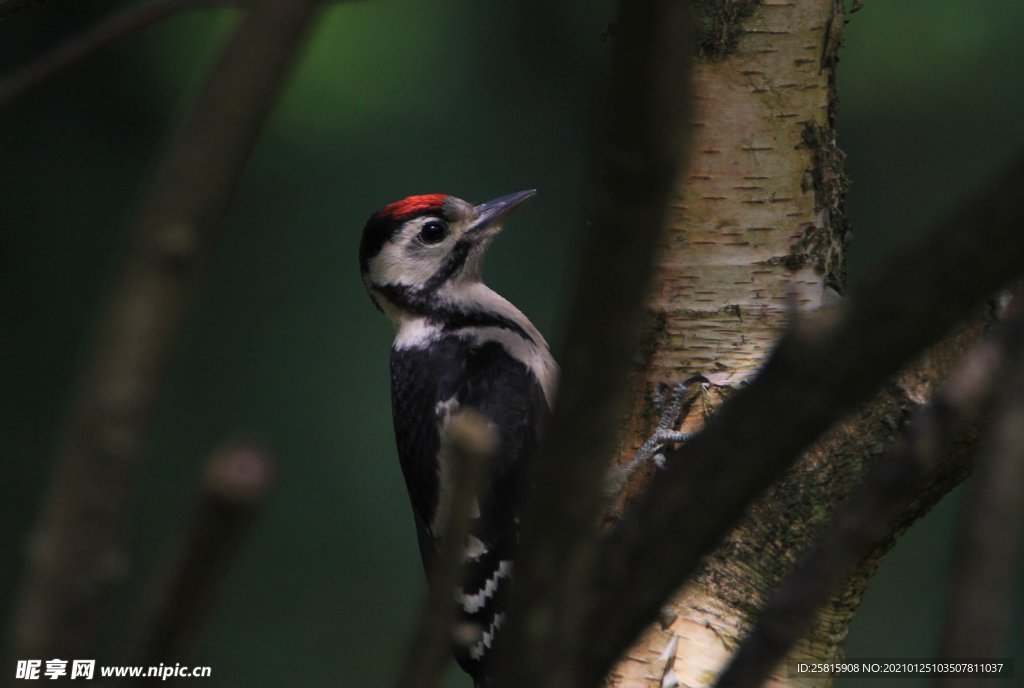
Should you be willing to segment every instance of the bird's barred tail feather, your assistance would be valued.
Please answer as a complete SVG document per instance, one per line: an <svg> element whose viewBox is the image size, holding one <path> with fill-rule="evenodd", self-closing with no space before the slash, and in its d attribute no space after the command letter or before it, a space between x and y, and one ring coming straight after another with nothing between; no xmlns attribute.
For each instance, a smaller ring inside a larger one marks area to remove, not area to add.
<svg viewBox="0 0 1024 688"><path fill-rule="evenodd" d="M456 594L460 622L467 631L464 635L465 641L454 650L460 666L472 676L477 687L482 688L489 685L488 672L495 645L505 621L505 612L513 568L512 553L505 548L494 546L479 548L474 553L472 546L466 562L464 582Z"/></svg>

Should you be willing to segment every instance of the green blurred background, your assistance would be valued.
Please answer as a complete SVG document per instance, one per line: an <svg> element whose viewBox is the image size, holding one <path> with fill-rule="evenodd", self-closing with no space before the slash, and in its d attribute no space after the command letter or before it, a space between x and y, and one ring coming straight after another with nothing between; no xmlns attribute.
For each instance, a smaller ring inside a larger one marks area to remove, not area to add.
<svg viewBox="0 0 1024 688"><path fill-rule="evenodd" d="M391 330L363 293L354 256L364 218L386 203L412 193L447 192L476 201L535 186L541 193L496 243L487 270L489 283L521 307L555 341L572 264L590 133L596 120L610 1L502 2L383 0L337 5L326 12L306 56L252 159L229 215L219 254L192 315L151 439L136 534L138 576L145 575L187 502L203 458L221 441L242 431L267 439L280 455L280 483L231 575L199 662L213 665L212 686L365 686L385 684L402 652L424 583L391 436L387 360ZM229 10L184 15L126 41L0 110L0 439L4 473L0 488L0 615L9 609L27 529L44 483L75 372L87 349L89 328L117 261L140 184L235 19ZM848 256L854 282L904 239L951 207L1023 148L1024 4L1009 0L906 0L868 3L849 23L840 68L840 138L854 183L847 202L856 235ZM928 656L934 646L956 500L952 498L911 531L885 563L850 634L849 656ZM16 65L124 3L55 1L0 21L0 71ZM892 686L924 685L922 680L898 679ZM450 686L469 685L453 671ZM1018 623L1014 648L1024 647Z"/></svg>

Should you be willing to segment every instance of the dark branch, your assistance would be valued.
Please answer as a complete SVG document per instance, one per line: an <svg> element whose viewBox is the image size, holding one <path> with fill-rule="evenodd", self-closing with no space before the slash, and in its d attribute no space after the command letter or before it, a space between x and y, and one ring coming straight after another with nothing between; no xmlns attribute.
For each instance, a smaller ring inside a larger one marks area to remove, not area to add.
<svg viewBox="0 0 1024 688"><path fill-rule="evenodd" d="M598 593L590 615L592 632L586 648L592 683L598 680L650 620L654 619L662 603L696 568L702 555L712 549L742 514L746 505L798 458L821 433L861 403L888 378L964 318L987 297L1024 269L1024 245L1019 236L1024 200L1019 191L1024 183L1024 159L1020 159L1005 173L993 181L989 188L893 259L851 295L844 305L801 321L783 337L759 376L746 388L734 395L708 423L704 431L669 457L668 467L647 493L635 501L611 537L603 545L597 567ZM672 533L670 546L665 546L666 533Z"/></svg>
<svg viewBox="0 0 1024 688"><path fill-rule="evenodd" d="M200 8L210 8L234 4L242 4L242 0L155 0L147 3L131 6L77 35L35 60L14 70L0 78L0 108L26 91L119 40L179 13Z"/></svg>
<svg viewBox="0 0 1024 688"><path fill-rule="evenodd" d="M409 651L394 683L397 688L412 686L431 688L437 685L451 656L451 645L458 639L452 634L455 615L453 591L457 589L463 569L465 549L473 503L495 447L496 438L483 417L469 409L452 417L449 429L454 474L451 502L440 551L430 574L429 591L418 620ZM477 640L472 637L467 644Z"/></svg>
<svg viewBox="0 0 1024 688"><path fill-rule="evenodd" d="M978 658L998 658L1006 652L1007 633L1013 608L1014 578L1020 558L1024 520L1024 424L1024 358L1018 358L1013 372L1007 376L1003 395L989 435L980 449L974 473L963 508L953 557L950 594L947 603L938 656L943 659ZM990 677L980 676L938 677L937 687L990 685Z"/></svg>
<svg viewBox="0 0 1024 688"><path fill-rule="evenodd" d="M166 561L155 572L144 594L144 612L128 644L135 648L131 663L141 665L173 664L188 659L195 650L227 573L244 538L265 500L273 481L274 463L269 453L260 446L236 442L223 447L213 454L205 467L194 513L178 534Z"/></svg>
<svg viewBox="0 0 1024 688"><path fill-rule="evenodd" d="M243 18L185 120L174 135L145 192L131 230L128 257L104 311L77 391L35 531L21 589L12 618L12 654L18 657L96 656L114 591L128 567L125 540L134 503L136 477L155 404L197 284L201 266L210 259L220 224L256 137L268 117L317 11L313 0L259 0Z"/></svg>
<svg viewBox="0 0 1024 688"><path fill-rule="evenodd" d="M684 158L689 127L689 64L692 48L688 3L677 0L632 0L622 3L613 31L607 119L597 156L599 169L582 254L581 269L565 329L567 338L559 353L563 366L557 402L533 474L534 493L525 518L522 557L517 563L510 622L501 642L498 677L501 685L538 687L571 684L566 677L575 670L570 659L579 655L576 645L586 641L583 624L584 586L590 575L597 535L595 525L605 497L605 471L612 455L616 427L624 412L627 378L638 343L645 300L652 278L656 244L663 231L671 193Z"/></svg>
<svg viewBox="0 0 1024 688"><path fill-rule="evenodd" d="M990 405L1006 371L1024 351L1024 317L1018 316L981 344L975 347L953 374L950 381L927 406L921 409L909 426L907 435L880 459L812 549L806 560L786 579L765 606L755 626L717 683L718 688L757 688L784 657L851 572L890 532L907 506L938 471L961 433Z"/></svg>

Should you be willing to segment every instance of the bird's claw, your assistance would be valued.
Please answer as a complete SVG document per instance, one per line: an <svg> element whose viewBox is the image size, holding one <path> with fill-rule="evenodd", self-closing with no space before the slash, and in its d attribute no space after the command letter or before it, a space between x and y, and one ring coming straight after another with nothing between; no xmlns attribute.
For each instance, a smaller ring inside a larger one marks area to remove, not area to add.
<svg viewBox="0 0 1024 688"><path fill-rule="evenodd" d="M688 391L692 384L707 381L703 376L698 375L670 387L667 396L660 386L656 386L652 394L652 400L658 413L658 422L655 430L635 453L630 466L635 469L647 462L653 462L660 470L665 467L665 456L664 451L669 445L687 442L693 434L675 430L685 404L688 405Z"/></svg>

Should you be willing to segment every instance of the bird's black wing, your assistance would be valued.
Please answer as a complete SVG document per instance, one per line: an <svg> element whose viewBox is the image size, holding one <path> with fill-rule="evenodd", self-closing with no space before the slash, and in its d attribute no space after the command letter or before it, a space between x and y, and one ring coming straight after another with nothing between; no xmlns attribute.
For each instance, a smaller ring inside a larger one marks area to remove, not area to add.
<svg viewBox="0 0 1024 688"><path fill-rule="evenodd" d="M488 342L470 349L466 358L466 373L457 391L460 407L478 410L491 424L498 441L487 478L479 496L480 513L471 523L466 566L460 603L463 621L472 623L480 634L475 642L457 652L458 660L480 684L484 682L486 661L498 631L503 623L512 568L518 546L520 514L525 502L530 461L537 453L540 427L547 410L545 398L540 384L524 363L510 355L500 343Z"/></svg>
<svg viewBox="0 0 1024 688"><path fill-rule="evenodd" d="M519 516L525 500L529 462L537 454L539 429L548 410L542 387L526 365L508 353L499 342L487 342L477 345L455 337L434 343L426 349L392 353L393 398L399 453L421 535L421 552L428 570L434 553L429 545L434 539L429 527L443 487L436 469L444 425L444 414L456 408L471 408L489 419L498 441L488 477L479 496L479 514L470 525L466 571L460 603L463 621L474 624L479 634L476 641L456 652L461 665L482 684L482 665L503 622L502 612L518 543Z"/></svg>
<svg viewBox="0 0 1024 688"><path fill-rule="evenodd" d="M399 459L413 511L421 554L425 569L429 572L436 549L435 535L432 531L431 524L439 501L440 479L437 462L440 448L440 427L437 420L437 406L450 396L464 377L465 361L462 355L463 345L456 339L451 338L435 342L427 348L393 349L391 355L391 379L393 422Z"/></svg>

